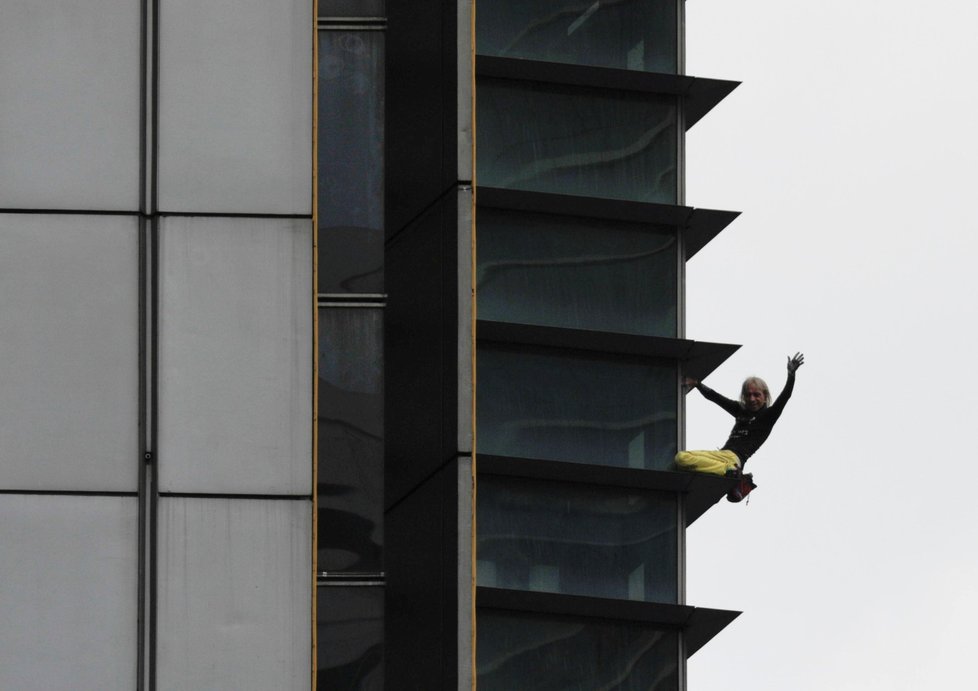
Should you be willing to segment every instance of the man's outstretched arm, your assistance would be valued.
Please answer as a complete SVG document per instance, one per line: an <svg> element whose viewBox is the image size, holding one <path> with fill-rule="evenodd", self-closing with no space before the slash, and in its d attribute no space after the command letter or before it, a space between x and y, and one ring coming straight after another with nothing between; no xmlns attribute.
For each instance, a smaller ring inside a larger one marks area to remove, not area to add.
<svg viewBox="0 0 978 691"><path fill-rule="evenodd" d="M788 356L787 369L787 380L783 389L771 406L772 409L779 409L783 408L793 391L795 380L795 373L804 363L804 355L799 352L792 357Z"/></svg>
<svg viewBox="0 0 978 691"><path fill-rule="evenodd" d="M701 382L691 378L684 378L684 386L690 388L695 388L708 400L719 406L732 415L737 415L741 407L739 403L723 396L710 388Z"/></svg>

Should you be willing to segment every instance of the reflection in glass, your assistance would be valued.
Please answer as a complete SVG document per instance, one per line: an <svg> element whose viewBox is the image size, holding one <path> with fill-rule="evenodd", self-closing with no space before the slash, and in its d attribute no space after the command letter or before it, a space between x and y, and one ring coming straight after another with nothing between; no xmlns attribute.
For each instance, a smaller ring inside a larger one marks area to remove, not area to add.
<svg viewBox="0 0 978 691"><path fill-rule="evenodd" d="M677 0L614 0L602 2L587 0L480 0L477 22L477 45L479 54L635 70L675 73L677 69Z"/></svg>
<svg viewBox="0 0 978 691"><path fill-rule="evenodd" d="M384 590L382 586L320 586L318 590L317 645L317 688L322 691L383 691Z"/></svg>
<svg viewBox="0 0 978 691"><path fill-rule="evenodd" d="M477 684L479 691L506 691L533 689L587 691L598 689L613 691L675 691L678 687L678 632L652 628L648 625L566 617L520 614L480 609L477 618Z"/></svg>
<svg viewBox="0 0 978 691"><path fill-rule="evenodd" d="M382 571L383 517L383 368L382 343L383 310L376 308L333 308L320 310L319 373L319 450L318 491L319 495L318 536L320 571Z"/></svg>
<svg viewBox="0 0 978 691"><path fill-rule="evenodd" d="M483 186L660 203L677 203L677 100L672 96L488 79L479 81L477 144L478 180Z"/></svg>
<svg viewBox="0 0 978 691"><path fill-rule="evenodd" d="M677 540L677 502L675 494L645 490L630 490L491 476L480 476L477 527L478 585L482 586L610 598L677 603L678 591Z"/></svg>
<svg viewBox="0 0 978 691"><path fill-rule="evenodd" d="M384 80L383 33L376 31L321 31L319 61L318 150L319 293L381 293L383 288Z"/></svg>
<svg viewBox="0 0 978 691"><path fill-rule="evenodd" d="M677 445L677 374L675 365L653 364L606 354L604 358L529 350L519 351L484 345L479 347L477 401L478 451L483 454L663 470L671 468Z"/></svg>
<svg viewBox="0 0 978 691"><path fill-rule="evenodd" d="M677 322L677 244L673 233L636 224L483 208L479 208L477 288L478 312L481 319L656 336L676 337Z"/></svg>

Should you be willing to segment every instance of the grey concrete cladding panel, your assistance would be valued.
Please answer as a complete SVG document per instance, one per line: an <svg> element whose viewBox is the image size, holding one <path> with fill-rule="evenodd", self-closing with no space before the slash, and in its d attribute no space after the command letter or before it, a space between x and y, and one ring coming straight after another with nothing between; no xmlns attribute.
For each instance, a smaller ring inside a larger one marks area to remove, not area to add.
<svg viewBox="0 0 978 691"><path fill-rule="evenodd" d="M136 687L137 581L137 499L133 497L0 494L0 607L4 621L0 629L0 688L22 691L47 691L54 689L130 690Z"/></svg>
<svg viewBox="0 0 978 691"><path fill-rule="evenodd" d="M140 4L131 0L89 0L81 5L77 0L4 0L0 25L0 179L0 208L104 210L138 210L139 195L140 103Z"/></svg>
<svg viewBox="0 0 978 691"><path fill-rule="evenodd" d="M0 489L98 491L136 491L139 464L138 431L138 220L128 216L0 214L0 293L3 297L0 325Z"/></svg>
<svg viewBox="0 0 978 691"><path fill-rule="evenodd" d="M275 494L310 494L312 469L312 244L310 220L283 219L166 217L162 220L160 257L159 418L159 474L161 491Z"/></svg>
<svg viewBox="0 0 978 691"><path fill-rule="evenodd" d="M172 691L210 689L296 690L309 688L311 668L311 551L311 501L302 500L194 498L161 497L160 502L158 633L158 688Z"/></svg>
<svg viewBox="0 0 978 691"><path fill-rule="evenodd" d="M311 214L312 162L312 83L314 18L311 0L168 0L160 5L159 206L162 211L273 214Z"/></svg>

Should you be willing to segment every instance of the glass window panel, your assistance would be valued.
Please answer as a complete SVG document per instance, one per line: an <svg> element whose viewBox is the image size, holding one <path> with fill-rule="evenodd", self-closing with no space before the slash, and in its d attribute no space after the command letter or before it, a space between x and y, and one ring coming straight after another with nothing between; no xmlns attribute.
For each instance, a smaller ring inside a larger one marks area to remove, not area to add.
<svg viewBox="0 0 978 691"><path fill-rule="evenodd" d="M677 187L677 101L673 96L485 79L479 82L477 143L479 184L493 187L663 203L676 203Z"/></svg>
<svg viewBox="0 0 978 691"><path fill-rule="evenodd" d="M675 365L623 359L612 355L601 358L530 350L520 351L484 346L479 348L477 360L478 374L477 400L478 452L484 454L664 470L671 467L677 444L677 373Z"/></svg>
<svg viewBox="0 0 978 691"><path fill-rule="evenodd" d="M317 688L323 691L354 690L361 691L383 691L384 590L382 586L324 586L318 588L318 632L317 659L318 665Z"/></svg>
<svg viewBox="0 0 978 691"><path fill-rule="evenodd" d="M677 246L674 234L666 229L651 233L648 226L484 208L479 210L477 292L479 318L490 320L671 337L677 336Z"/></svg>
<svg viewBox="0 0 978 691"><path fill-rule="evenodd" d="M318 191L319 249L319 291L325 293L351 292L364 293L383 293L384 115L384 33L377 31L321 31L319 61Z"/></svg>
<svg viewBox="0 0 978 691"><path fill-rule="evenodd" d="M478 585L483 586L610 598L676 603L678 590L677 536L677 501L674 494L645 490L632 490L480 475L477 526Z"/></svg>
<svg viewBox="0 0 978 691"><path fill-rule="evenodd" d="M599 3L588 0L480 0L477 22L477 45L479 54L636 70L676 73L677 68L677 0L629 0Z"/></svg>
<svg viewBox="0 0 978 691"><path fill-rule="evenodd" d="M382 570L383 518L384 404L383 393L383 310L379 308L333 308L320 310L319 371L319 441L318 508L319 569L326 571L372 572Z"/></svg>
<svg viewBox="0 0 978 691"><path fill-rule="evenodd" d="M320 17L380 17L384 15L385 7L384 0L318 0L319 13Z"/></svg>
<svg viewBox="0 0 978 691"><path fill-rule="evenodd" d="M636 623L622 623L590 619L514 613L480 609L477 618L477 684L480 691L511 691L515 689L559 689L563 691L590 691L596 689L619 691L673 691L678 689L679 633Z"/></svg>

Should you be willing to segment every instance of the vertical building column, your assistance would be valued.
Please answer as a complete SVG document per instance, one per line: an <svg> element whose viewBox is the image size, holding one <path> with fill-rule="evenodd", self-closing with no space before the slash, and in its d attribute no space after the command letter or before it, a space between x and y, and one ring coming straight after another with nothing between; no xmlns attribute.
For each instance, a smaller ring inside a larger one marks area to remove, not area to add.
<svg viewBox="0 0 978 691"><path fill-rule="evenodd" d="M474 683L472 665L474 639L472 558L473 480L473 408L472 179L472 2L460 0L425 3L389 0L387 57L386 266L388 302L385 337L386 359L386 468L387 676L410 688L467 689Z"/></svg>
<svg viewBox="0 0 978 691"><path fill-rule="evenodd" d="M140 5L126 0L95 0L79 12L78 3L60 0L42 4L18 0L4 5L0 33L0 133L0 286L5 304L0 312L0 586L0 689L88 688L129 690L138 686L138 587L139 345L140 22Z"/></svg>
<svg viewBox="0 0 978 691"><path fill-rule="evenodd" d="M308 689L312 675L312 389L313 355L312 122L314 11L309 0L175 1L159 5L155 210L158 227L158 401L156 439L156 510L154 683L160 689L243 688Z"/></svg>

